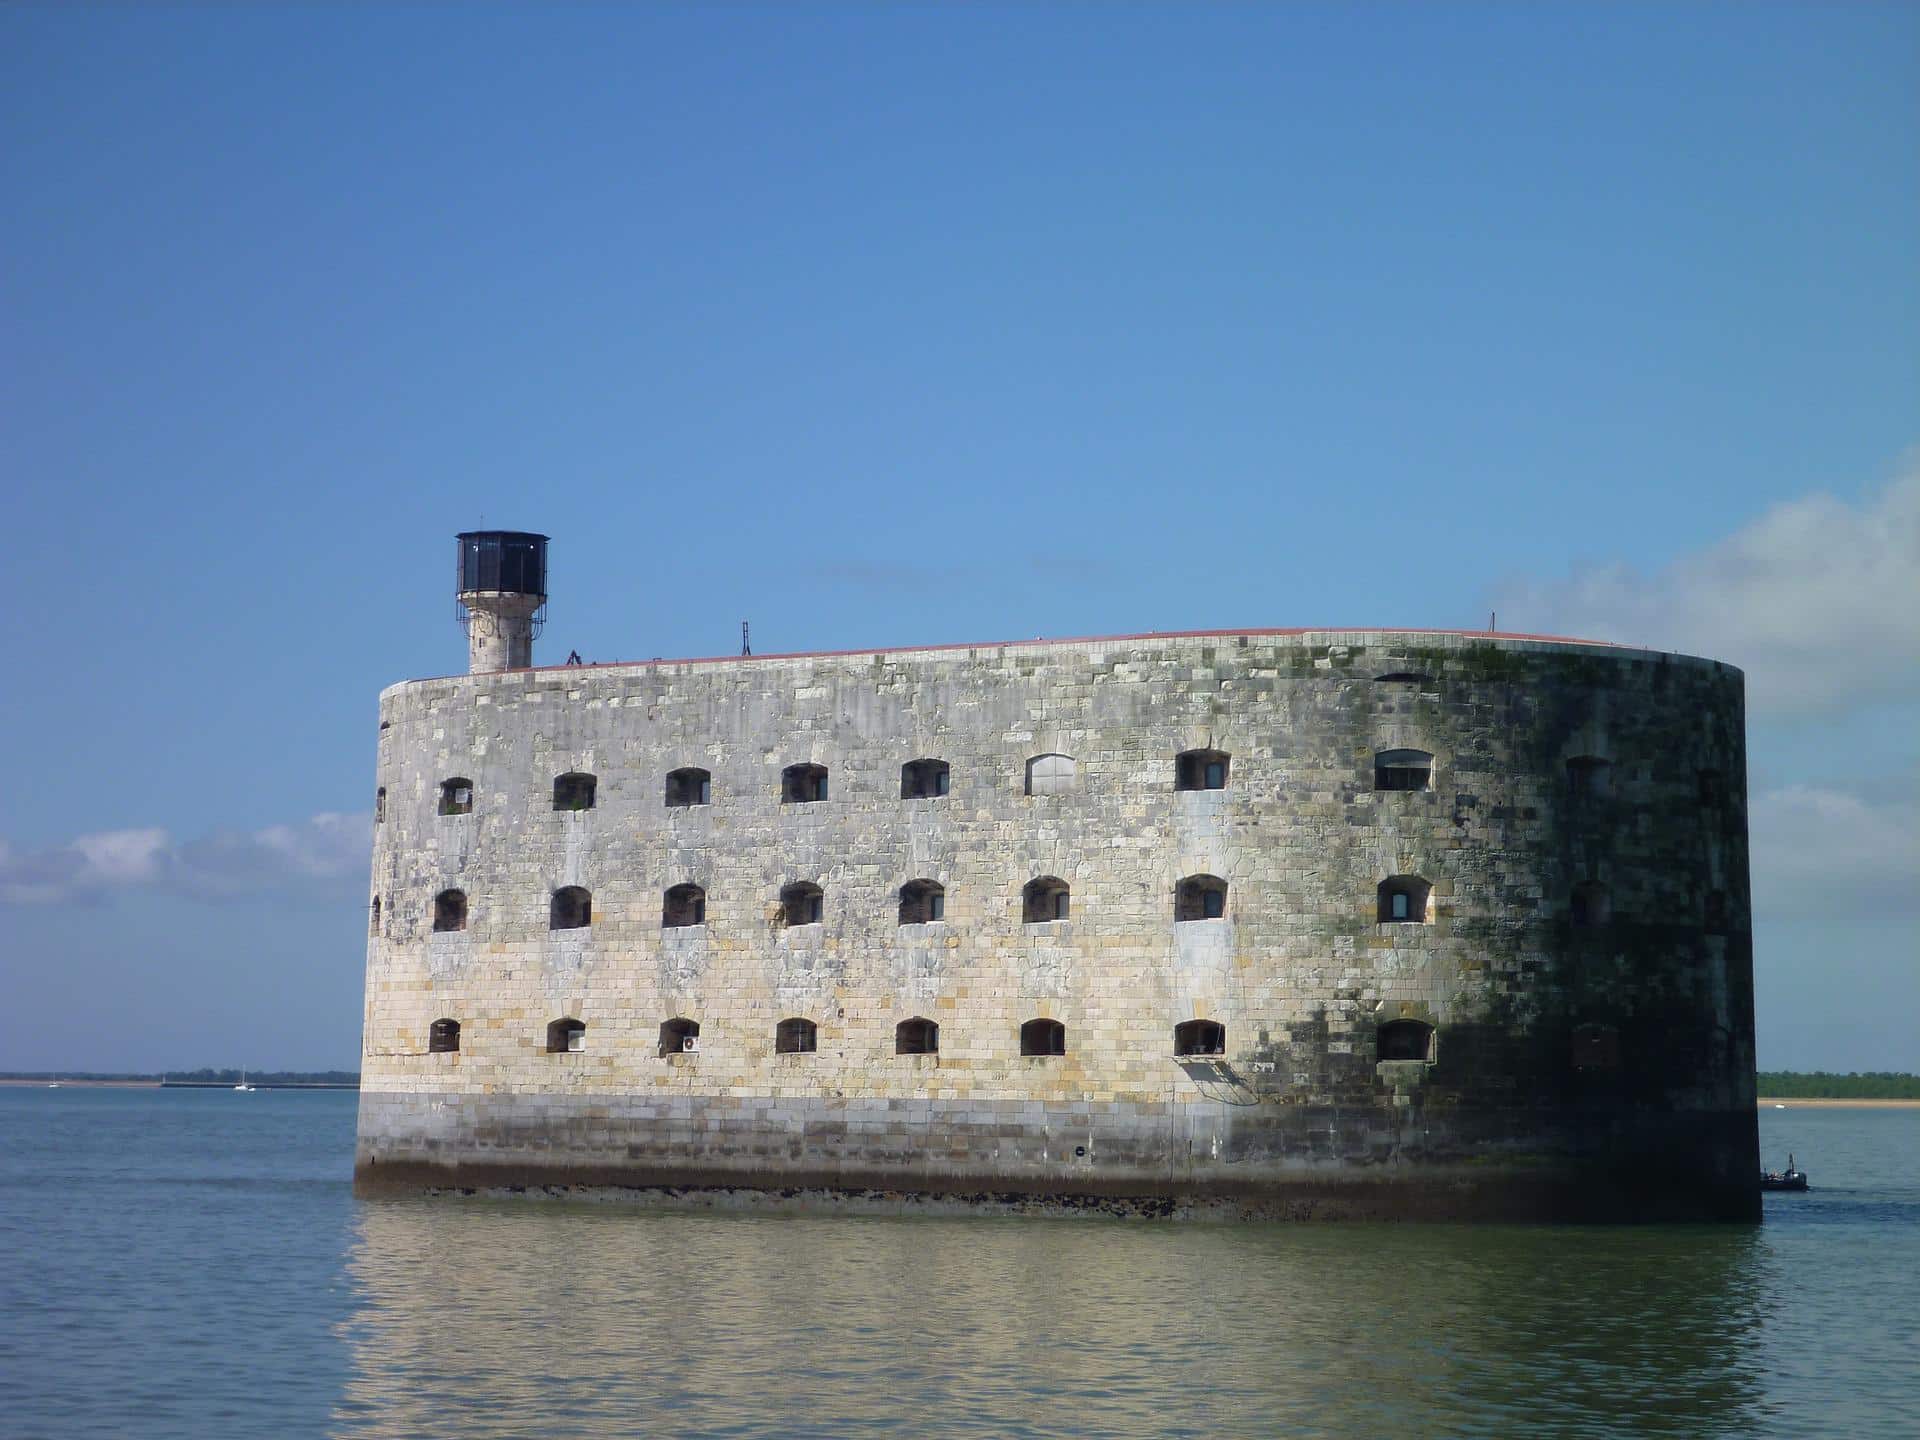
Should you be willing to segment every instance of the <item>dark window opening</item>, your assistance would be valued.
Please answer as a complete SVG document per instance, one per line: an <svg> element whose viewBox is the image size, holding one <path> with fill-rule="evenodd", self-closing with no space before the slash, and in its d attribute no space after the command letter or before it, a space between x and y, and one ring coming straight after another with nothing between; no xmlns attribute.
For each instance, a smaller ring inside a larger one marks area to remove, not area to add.
<svg viewBox="0 0 1920 1440"><path fill-rule="evenodd" d="M922 759L909 762L902 767L901 798L935 798L948 796L950 789L950 767L947 762L934 759Z"/></svg>
<svg viewBox="0 0 1920 1440"><path fill-rule="evenodd" d="M899 893L899 925L924 924L943 920L945 891L941 885L931 880L914 880L903 885Z"/></svg>
<svg viewBox="0 0 1920 1440"><path fill-rule="evenodd" d="M1428 1062L1433 1059L1434 1027L1424 1022L1410 1019L1399 1019L1380 1024L1377 1031L1377 1059L1383 1061L1417 1061Z"/></svg>
<svg viewBox="0 0 1920 1440"><path fill-rule="evenodd" d="M659 1054L663 1057L678 1054L696 1053L699 1048L700 1025L695 1021L681 1016L662 1022L659 1033Z"/></svg>
<svg viewBox="0 0 1920 1440"><path fill-rule="evenodd" d="M428 1046L429 1053L449 1053L458 1052L460 1048L460 1023L456 1020L443 1018L432 1022L429 1029Z"/></svg>
<svg viewBox="0 0 1920 1440"><path fill-rule="evenodd" d="M662 928L685 928L705 925L705 893L702 887L689 883L672 886L664 894Z"/></svg>
<svg viewBox="0 0 1920 1440"><path fill-rule="evenodd" d="M796 882L783 887L780 893L782 923L788 927L818 924L823 921L824 899L820 886L807 882Z"/></svg>
<svg viewBox="0 0 1920 1440"><path fill-rule="evenodd" d="M1021 1056L1063 1056L1065 1052L1065 1027L1061 1022L1050 1019L1034 1019L1023 1023L1020 1029Z"/></svg>
<svg viewBox="0 0 1920 1440"><path fill-rule="evenodd" d="M1196 875L1181 880L1176 887L1175 921L1182 922L1219 918L1224 918L1228 884L1219 877L1210 875Z"/></svg>
<svg viewBox="0 0 1920 1440"><path fill-rule="evenodd" d="M596 776L589 774L572 772L556 777L553 783L552 808L557 811L582 811L594 808L596 792Z"/></svg>
<svg viewBox="0 0 1920 1440"><path fill-rule="evenodd" d="M817 1026L809 1019L795 1017L783 1020L776 1027L776 1054L816 1053L817 1049Z"/></svg>
<svg viewBox="0 0 1920 1440"><path fill-rule="evenodd" d="M1592 928L1604 926L1610 918L1610 896L1606 887L1598 882L1582 882L1574 886L1571 893L1570 915L1573 925L1578 928Z"/></svg>
<svg viewBox="0 0 1920 1440"><path fill-rule="evenodd" d="M467 926L468 910L467 898L463 890L451 889L439 893L435 898L433 912L433 930L437 932L463 931Z"/></svg>
<svg viewBox="0 0 1920 1440"><path fill-rule="evenodd" d="M1425 686L1433 684L1432 677L1421 672L1400 671L1383 674L1375 677L1375 683L1411 684Z"/></svg>
<svg viewBox="0 0 1920 1440"><path fill-rule="evenodd" d="M1181 791L1220 790L1226 787L1231 756L1223 752L1211 750L1193 750L1176 755L1176 789Z"/></svg>
<svg viewBox="0 0 1920 1440"><path fill-rule="evenodd" d="M1575 800L1597 800L1606 798L1610 794L1612 765L1608 759L1592 756L1572 757L1566 762L1570 791Z"/></svg>
<svg viewBox="0 0 1920 1440"><path fill-rule="evenodd" d="M563 1018L550 1023L547 1028L546 1051L551 1054L584 1052L586 1028L582 1022L572 1018Z"/></svg>
<svg viewBox="0 0 1920 1440"><path fill-rule="evenodd" d="M1430 884L1420 876L1394 876L1380 882L1377 890L1378 902L1377 918L1379 923L1421 923L1425 921Z"/></svg>
<svg viewBox="0 0 1920 1440"><path fill-rule="evenodd" d="M707 770L689 767L671 771L666 778L665 804L670 807L686 807L711 804L711 776Z"/></svg>
<svg viewBox="0 0 1920 1440"><path fill-rule="evenodd" d="M1202 1020L1191 1020L1176 1025L1174 1033L1174 1051L1176 1056L1215 1056L1225 1054L1225 1027L1217 1022Z"/></svg>
<svg viewBox="0 0 1920 1440"><path fill-rule="evenodd" d="M376 805L375 818L376 824L383 823L386 817L386 807L387 791L383 785L376 790Z"/></svg>
<svg viewBox="0 0 1920 1440"><path fill-rule="evenodd" d="M1022 919L1024 924L1033 924L1068 920L1070 909L1070 889L1064 881L1051 876L1037 878L1028 882L1023 889Z"/></svg>
<svg viewBox="0 0 1920 1440"><path fill-rule="evenodd" d="M938 1024L920 1016L899 1022L896 1028L895 1054L900 1055L934 1054L938 1052Z"/></svg>
<svg viewBox="0 0 1920 1440"><path fill-rule="evenodd" d="M1619 1032L1615 1027L1592 1023L1576 1026L1572 1034L1571 1055L1573 1066L1577 1069L1618 1069L1620 1062Z"/></svg>
<svg viewBox="0 0 1920 1440"><path fill-rule="evenodd" d="M369 934L376 937L380 934L381 924L382 903L380 896L376 896L371 899L370 912L370 923Z"/></svg>
<svg viewBox="0 0 1920 1440"><path fill-rule="evenodd" d="M1378 751L1375 757L1375 789L1382 791L1423 791L1430 788L1433 757L1430 753L1412 749Z"/></svg>
<svg viewBox="0 0 1920 1440"><path fill-rule="evenodd" d="M442 816L468 814L473 810L473 784L469 779L455 777L441 783L438 813Z"/></svg>
<svg viewBox="0 0 1920 1440"><path fill-rule="evenodd" d="M1705 928L1708 934L1723 935L1728 933L1730 928L1729 900L1725 891L1713 890L1706 895L1705 908Z"/></svg>
<svg viewBox="0 0 1920 1440"><path fill-rule="evenodd" d="M812 764L788 766L782 773L781 802L793 804L825 801L828 797L828 773L825 767Z"/></svg>
<svg viewBox="0 0 1920 1440"><path fill-rule="evenodd" d="M1073 757L1055 752L1032 757L1027 763L1026 792L1029 796L1070 793L1075 787L1076 763Z"/></svg>
<svg viewBox="0 0 1920 1440"><path fill-rule="evenodd" d="M591 893L579 886L567 886L553 892L550 903L550 929L559 930L588 927L591 922Z"/></svg>

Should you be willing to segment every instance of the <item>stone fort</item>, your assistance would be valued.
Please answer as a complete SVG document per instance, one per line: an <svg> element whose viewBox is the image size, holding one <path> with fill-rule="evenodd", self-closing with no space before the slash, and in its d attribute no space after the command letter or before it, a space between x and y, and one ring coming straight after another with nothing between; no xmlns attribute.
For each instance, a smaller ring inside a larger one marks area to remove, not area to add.
<svg viewBox="0 0 1920 1440"><path fill-rule="evenodd" d="M1268 629L534 668L531 649L546 597L546 536L489 530L459 536L459 596L469 630L469 674L397 684L382 692L356 1180L363 1193L419 1189L651 1197L694 1203L1040 1209L1285 1218L1754 1219L1758 1209L1742 674L1710 660L1587 642L1486 632Z"/></svg>

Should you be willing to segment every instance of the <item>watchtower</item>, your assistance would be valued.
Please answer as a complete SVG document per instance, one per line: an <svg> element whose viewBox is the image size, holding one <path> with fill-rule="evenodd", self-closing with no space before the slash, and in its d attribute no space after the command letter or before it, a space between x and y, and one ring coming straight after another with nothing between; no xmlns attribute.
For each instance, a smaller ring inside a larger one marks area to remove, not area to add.
<svg viewBox="0 0 1920 1440"><path fill-rule="evenodd" d="M470 674L524 668L532 665L532 642L544 625L547 535L527 532L479 531L458 534L457 600L460 619L469 636Z"/></svg>

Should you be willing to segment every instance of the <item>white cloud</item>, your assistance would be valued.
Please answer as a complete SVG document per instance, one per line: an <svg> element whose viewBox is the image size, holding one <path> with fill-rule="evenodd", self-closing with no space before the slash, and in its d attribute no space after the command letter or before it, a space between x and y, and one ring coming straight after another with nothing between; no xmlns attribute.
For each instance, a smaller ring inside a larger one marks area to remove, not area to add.
<svg viewBox="0 0 1920 1440"><path fill-rule="evenodd" d="M1749 705L1758 713L1829 714L1863 701L1920 694L1920 465L1911 466L1881 492L1856 506L1822 493L1775 506L1724 540L1649 575L1622 565L1584 572L1560 582L1522 581L1504 589L1498 608L1521 629L1575 635L1700 654L1739 665L1747 672Z"/></svg>
<svg viewBox="0 0 1920 1440"><path fill-rule="evenodd" d="M210 899L365 876L369 862L372 815L322 812L300 822L270 826L253 832L222 832L182 843L158 827L88 833L56 848L24 854L0 840L0 904L43 904L92 899L128 889L146 888Z"/></svg>
<svg viewBox="0 0 1920 1440"><path fill-rule="evenodd" d="M1846 791L1801 784L1756 795L1748 809L1754 906L1760 915L1844 917L1866 904L1903 913L1920 887L1920 816L1904 786L1885 798L1871 801Z"/></svg>

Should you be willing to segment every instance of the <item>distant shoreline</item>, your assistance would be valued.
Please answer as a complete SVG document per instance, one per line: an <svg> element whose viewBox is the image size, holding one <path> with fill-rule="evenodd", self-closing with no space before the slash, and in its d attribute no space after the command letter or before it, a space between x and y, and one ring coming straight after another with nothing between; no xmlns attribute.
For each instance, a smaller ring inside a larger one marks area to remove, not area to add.
<svg viewBox="0 0 1920 1440"><path fill-rule="evenodd" d="M0 1087L25 1088L97 1088L120 1089L230 1090L236 1088L234 1081L188 1081L147 1079L107 1080L96 1079L0 1078ZM306 1091L311 1090L358 1091L358 1084L339 1082L303 1082L253 1081L249 1085L256 1090Z"/></svg>
<svg viewBox="0 0 1920 1440"><path fill-rule="evenodd" d="M1801 1107L1814 1108L1920 1108L1920 1099L1826 1098L1774 1097L1761 1096L1756 1103L1761 1107L1784 1106L1791 1108Z"/></svg>

